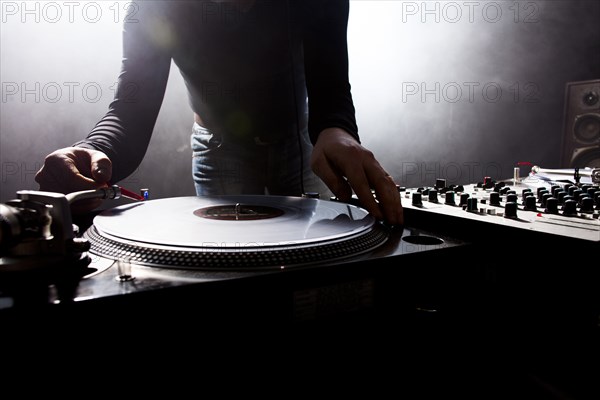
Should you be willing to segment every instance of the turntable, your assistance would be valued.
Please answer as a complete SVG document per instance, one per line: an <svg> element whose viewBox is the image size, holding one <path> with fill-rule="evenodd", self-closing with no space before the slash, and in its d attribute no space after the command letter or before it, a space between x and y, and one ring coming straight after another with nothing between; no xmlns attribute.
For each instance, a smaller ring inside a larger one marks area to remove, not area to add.
<svg viewBox="0 0 600 400"><path fill-rule="evenodd" d="M411 311L416 300L410 297L428 298L442 282L446 282L451 272L434 261L444 257L456 257L469 243L413 227L388 227L356 205L312 198L276 196L198 196L148 200L119 205L94 214L90 226L76 225L83 233L43 236L38 239L45 243L60 239L68 244L35 246L45 250L33 255L22 255L22 250L3 252L0 273L19 285L0 285L0 296L9 312L18 315L27 303L27 311L42 309L50 315L63 315L100 323L108 314L112 323L120 317L172 318L174 312L201 313L203 320L252 321L260 320L281 323L330 320L358 316L370 318L409 299ZM61 221L61 206L51 207L52 232L70 230L71 220ZM46 193L23 191L18 196L43 204ZM22 300L31 298L30 285L42 274L45 278L34 287L44 292L35 296L37 303ZM66 285L64 275L39 272L73 270ZM38 268L27 267L26 279L19 279L22 265L32 265L32 259ZM73 267L73 259L87 258L88 265ZM12 208L26 208L23 204L10 202ZM69 249L59 254L52 254L55 248ZM43 260L53 260L47 266Z"/></svg>
<svg viewBox="0 0 600 400"><path fill-rule="evenodd" d="M95 218L93 225L84 235L92 244L91 253L114 260L127 259L130 263L167 268L211 270L281 269L302 266L311 266L324 262L334 262L359 255L374 249L387 241L389 233L363 209L347 204L321 201L317 199L271 196L225 196L221 197L187 197L162 199L122 206L104 211Z"/></svg>

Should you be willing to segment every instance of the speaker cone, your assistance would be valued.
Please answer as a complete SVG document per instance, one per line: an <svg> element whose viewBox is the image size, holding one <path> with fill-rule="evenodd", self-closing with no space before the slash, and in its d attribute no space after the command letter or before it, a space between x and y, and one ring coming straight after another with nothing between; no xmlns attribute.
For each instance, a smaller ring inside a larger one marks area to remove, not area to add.
<svg viewBox="0 0 600 400"><path fill-rule="evenodd" d="M571 166L575 168L600 168L600 145L598 146L588 147L579 149L574 152L573 157L571 162Z"/></svg>
<svg viewBox="0 0 600 400"><path fill-rule="evenodd" d="M585 114L577 117L574 124L573 129L575 137L577 140L583 143L593 143L600 140L600 114Z"/></svg>

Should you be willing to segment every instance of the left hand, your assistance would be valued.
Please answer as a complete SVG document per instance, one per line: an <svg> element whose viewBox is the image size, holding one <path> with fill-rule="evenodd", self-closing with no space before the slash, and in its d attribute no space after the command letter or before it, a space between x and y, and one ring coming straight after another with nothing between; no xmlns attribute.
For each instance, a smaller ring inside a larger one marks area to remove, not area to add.
<svg viewBox="0 0 600 400"><path fill-rule="evenodd" d="M392 177L387 173L376 159L373 153L357 142L355 138L345 131L339 128L328 128L321 132L314 147L311 159L311 166L314 171L341 201L350 202L353 190L362 206L378 220L383 220L391 225L403 225L403 211L400 194ZM375 191L376 202L371 189Z"/></svg>

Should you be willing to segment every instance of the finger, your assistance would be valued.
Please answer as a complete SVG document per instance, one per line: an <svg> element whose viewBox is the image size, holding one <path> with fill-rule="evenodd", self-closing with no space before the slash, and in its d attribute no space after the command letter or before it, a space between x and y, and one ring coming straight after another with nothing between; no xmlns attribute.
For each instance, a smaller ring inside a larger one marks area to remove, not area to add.
<svg viewBox="0 0 600 400"><path fill-rule="evenodd" d="M104 153L100 152L93 152L91 155L91 174L93 178L96 182L103 183L110 181L112 174L112 164L108 157Z"/></svg>
<svg viewBox="0 0 600 400"><path fill-rule="evenodd" d="M76 191L94 189L103 185L97 183L92 179L81 174L79 170L72 159L65 157L51 157L46 160L45 169L43 172L44 177L40 186L60 191L62 193L70 193Z"/></svg>
<svg viewBox="0 0 600 400"><path fill-rule="evenodd" d="M369 181L364 169L359 168L348 171L347 178L351 185L362 206L378 220L382 220L384 217L379 205L373 195Z"/></svg>
<svg viewBox="0 0 600 400"><path fill-rule="evenodd" d="M379 206L383 213L386 222L392 225L403 225L403 210L401 202L401 197L397 188L396 184L391 176L384 171L377 169L375 177L371 179L372 184Z"/></svg>
<svg viewBox="0 0 600 400"><path fill-rule="evenodd" d="M88 182L83 186L67 185L64 183L72 181L62 179L58 180L52 173L45 173L44 178L39 181L41 191L52 191L66 194L81 190L92 189L98 184L88 178L82 177L88 180ZM100 206L104 200L101 199L86 199L77 201L71 204L71 212L74 214L83 214L91 211Z"/></svg>
<svg viewBox="0 0 600 400"><path fill-rule="evenodd" d="M349 202L351 200L352 190L346 179L328 162L326 158L321 156L315 159L312 163L312 170L325 184L333 193L338 199L345 202Z"/></svg>
<svg viewBox="0 0 600 400"><path fill-rule="evenodd" d="M392 225L403 225L403 212L400 195L397 188L396 184L393 179L375 159L365 165L365 170L370 183L374 191L385 221Z"/></svg>

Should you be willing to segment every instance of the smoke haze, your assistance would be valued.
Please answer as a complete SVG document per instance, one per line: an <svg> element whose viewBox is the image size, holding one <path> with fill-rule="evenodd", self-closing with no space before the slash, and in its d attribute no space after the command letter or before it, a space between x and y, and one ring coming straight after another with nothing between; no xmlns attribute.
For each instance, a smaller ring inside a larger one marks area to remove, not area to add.
<svg viewBox="0 0 600 400"><path fill-rule="evenodd" d="M447 178L452 183L473 183L488 175L496 179L510 178L516 162L525 161L551 168L559 162L566 82L599 79L600 9L596 1L451 2L445 1L352 1L349 27L350 75L362 142L373 151L388 171L403 186L432 185L437 177ZM0 107L0 202L9 201L20 189L38 189L33 177L48 153L82 139L105 113L112 97L120 66L122 25L127 2L20 2L2 1L2 22L0 34L0 79L3 87ZM153 198L194 195L189 144L192 116L180 72L173 65L168 89L148 152L140 168L121 184L134 189L149 187ZM79 6L69 9L67 3Z"/></svg>

